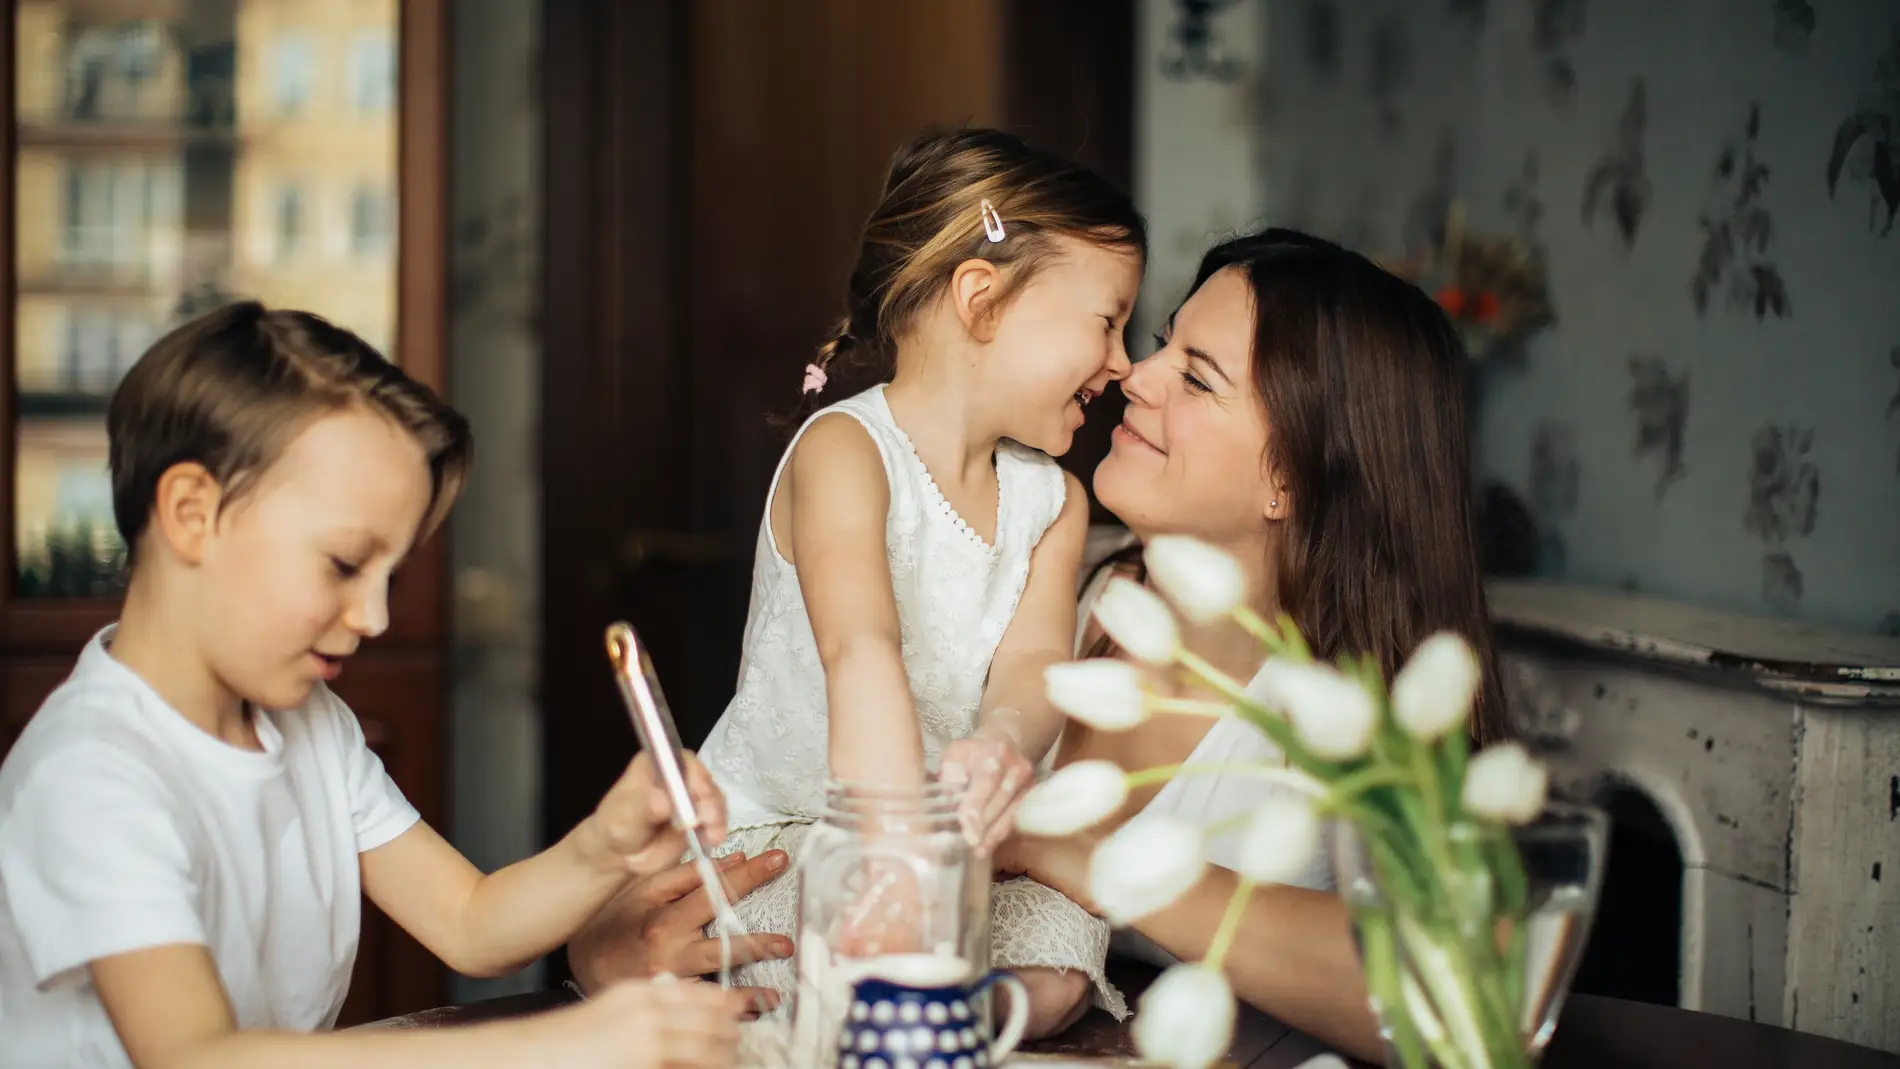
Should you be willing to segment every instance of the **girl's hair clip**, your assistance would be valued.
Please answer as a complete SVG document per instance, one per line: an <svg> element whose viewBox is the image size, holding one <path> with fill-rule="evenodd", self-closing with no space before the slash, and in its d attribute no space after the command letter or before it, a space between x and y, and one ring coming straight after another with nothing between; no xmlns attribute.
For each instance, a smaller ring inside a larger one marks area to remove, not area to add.
<svg viewBox="0 0 1900 1069"><path fill-rule="evenodd" d="M980 208L982 223L987 239L992 243L1001 243L1006 237L1006 232L1000 216L991 201L983 198L980 202Z"/></svg>
<svg viewBox="0 0 1900 1069"><path fill-rule="evenodd" d="M825 370L816 364L808 364L805 369L801 395L819 393L824 389L827 383L827 374Z"/></svg>

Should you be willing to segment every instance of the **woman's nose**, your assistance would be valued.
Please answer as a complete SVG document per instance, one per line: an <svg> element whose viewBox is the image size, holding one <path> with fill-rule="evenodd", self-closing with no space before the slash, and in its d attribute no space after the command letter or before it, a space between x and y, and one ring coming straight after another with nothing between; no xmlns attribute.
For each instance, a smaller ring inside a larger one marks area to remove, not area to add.
<svg viewBox="0 0 1900 1069"><path fill-rule="evenodd" d="M1165 349L1131 367L1122 381L1122 391L1130 402L1149 407L1159 404L1165 389L1166 376L1169 372L1168 366L1171 362Z"/></svg>

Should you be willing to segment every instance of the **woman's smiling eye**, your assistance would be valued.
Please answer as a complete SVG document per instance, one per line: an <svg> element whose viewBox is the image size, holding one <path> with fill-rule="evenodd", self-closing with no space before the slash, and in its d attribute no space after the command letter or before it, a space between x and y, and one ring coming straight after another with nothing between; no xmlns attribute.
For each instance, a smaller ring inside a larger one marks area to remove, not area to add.
<svg viewBox="0 0 1900 1069"><path fill-rule="evenodd" d="M1196 376L1190 370L1184 369L1179 373L1182 380L1190 390L1201 393L1212 393L1212 388Z"/></svg>

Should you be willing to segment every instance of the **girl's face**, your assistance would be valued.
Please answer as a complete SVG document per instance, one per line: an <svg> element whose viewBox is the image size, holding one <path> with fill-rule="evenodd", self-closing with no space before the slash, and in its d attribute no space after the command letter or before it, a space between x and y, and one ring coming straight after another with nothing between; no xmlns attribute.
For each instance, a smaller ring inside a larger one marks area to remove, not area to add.
<svg viewBox="0 0 1900 1069"><path fill-rule="evenodd" d="M1140 283L1142 260L1134 251L1058 236L1056 256L1043 266L1004 307L981 371L986 391L997 399L1008 437L1056 457L1067 452L1084 420L1084 406L1131 369L1123 337Z"/></svg>
<svg viewBox="0 0 1900 1069"><path fill-rule="evenodd" d="M1097 468L1092 482L1100 502L1138 534L1191 534L1222 547L1242 546L1261 537L1268 521L1284 515L1289 503L1270 486L1265 460L1270 431L1252 371L1254 316L1250 286L1242 271L1230 268L1211 276L1176 313L1158 351L1135 367L1121 386L1129 402L1121 425L1113 432L1111 451Z"/></svg>

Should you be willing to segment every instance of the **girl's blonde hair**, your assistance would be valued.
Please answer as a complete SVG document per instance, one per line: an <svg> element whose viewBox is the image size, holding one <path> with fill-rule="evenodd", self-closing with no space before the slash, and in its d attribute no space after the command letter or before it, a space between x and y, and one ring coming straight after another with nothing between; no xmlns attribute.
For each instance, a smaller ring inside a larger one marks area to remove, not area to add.
<svg viewBox="0 0 1900 1069"><path fill-rule="evenodd" d="M1057 251L1052 238L1062 235L1146 256L1146 224L1129 196L1092 170L994 129L969 128L952 131L927 131L895 156L880 201L864 225L859 254L848 281L844 313L818 352L816 363L830 383L840 383L850 392L888 379L894 371L896 341L943 290L961 262L978 257L1009 269L993 310L999 310ZM1002 239L992 240L993 228L1000 225ZM986 205L995 212L986 227Z"/></svg>

